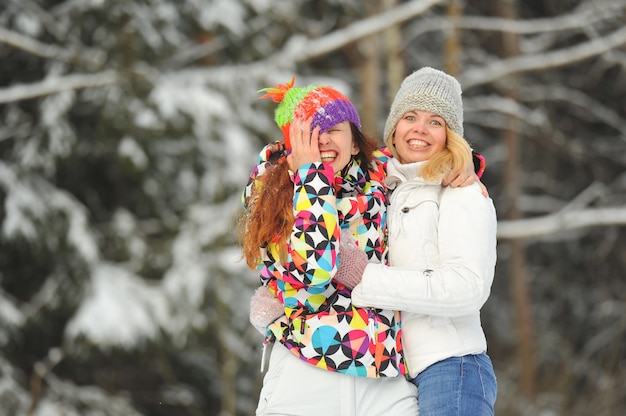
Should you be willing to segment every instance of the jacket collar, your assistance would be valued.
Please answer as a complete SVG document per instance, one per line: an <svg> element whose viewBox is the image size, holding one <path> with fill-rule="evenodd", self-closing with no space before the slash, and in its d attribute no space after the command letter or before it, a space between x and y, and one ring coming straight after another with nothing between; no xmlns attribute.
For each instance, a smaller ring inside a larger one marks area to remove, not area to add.
<svg viewBox="0 0 626 416"><path fill-rule="evenodd" d="M415 182L431 185L440 185L441 181L436 182L426 181L420 177L420 173L425 161L403 164L398 160L394 158L390 158L387 164L387 176L385 183L389 189L394 189L401 183L409 181L417 181Z"/></svg>
<svg viewBox="0 0 626 416"><path fill-rule="evenodd" d="M336 193L338 197L345 193L351 193L355 191L362 192L367 184L367 176L361 166L360 160L352 158L340 174L336 174L334 181L334 185Z"/></svg>

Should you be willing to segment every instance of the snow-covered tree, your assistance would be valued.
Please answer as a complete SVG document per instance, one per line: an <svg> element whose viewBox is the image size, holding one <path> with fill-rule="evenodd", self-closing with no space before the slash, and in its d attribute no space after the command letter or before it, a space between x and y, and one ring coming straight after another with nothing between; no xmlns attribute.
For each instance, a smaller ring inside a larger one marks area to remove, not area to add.
<svg viewBox="0 0 626 416"><path fill-rule="evenodd" d="M297 76L297 84L324 83L335 85L354 100L370 133L380 134L390 100L403 76L422 66L439 67L457 75L463 86L467 138L487 159L486 182L500 215L500 247L496 281L483 317L500 386L498 413L514 415L557 414L622 414L626 400L617 386L624 385L626 293L623 281L626 213L626 37L624 0L513 1L441 0L326 0L313 2L301 0L3 0L0 7L0 408L6 416L96 415L240 415L253 413L260 385L260 336L248 323L248 299L258 280L241 259L236 233L241 191L262 144L280 138L272 119L272 103L257 100L259 89ZM524 344L518 359L511 354Z"/></svg>

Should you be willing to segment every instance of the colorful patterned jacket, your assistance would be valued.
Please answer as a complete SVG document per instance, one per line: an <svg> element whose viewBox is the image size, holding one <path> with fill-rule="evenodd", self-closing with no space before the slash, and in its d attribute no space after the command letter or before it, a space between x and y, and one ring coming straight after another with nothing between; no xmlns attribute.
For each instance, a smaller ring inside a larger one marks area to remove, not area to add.
<svg viewBox="0 0 626 416"><path fill-rule="evenodd" d="M398 312L368 308L356 308L351 301L351 291L332 279L338 268L340 229L349 229L368 256L370 262L380 263L384 248L384 227L387 200L383 183L385 154L380 153L372 164L372 170L364 170L356 160L351 161L341 175L335 175L329 165L314 163L303 166L296 172L291 173L294 186L294 225L288 244L287 262L283 265L279 259L278 248L275 242L261 249L262 263L258 265L261 281L285 305L285 315L268 326L268 339L276 339L302 360L323 369L361 377L392 377L407 373L400 341L401 332ZM244 203L256 182L266 169L276 150L283 151L281 143L277 142L263 149L244 193Z"/></svg>

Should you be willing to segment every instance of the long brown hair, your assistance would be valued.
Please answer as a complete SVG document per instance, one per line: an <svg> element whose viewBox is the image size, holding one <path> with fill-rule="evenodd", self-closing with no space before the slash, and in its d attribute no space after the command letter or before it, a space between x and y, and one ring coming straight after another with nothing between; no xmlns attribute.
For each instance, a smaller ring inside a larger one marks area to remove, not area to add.
<svg viewBox="0 0 626 416"><path fill-rule="evenodd" d="M260 247L266 247L270 244L276 244L281 262L285 263L287 254L287 241L291 233L294 220L293 209L293 184L289 175L289 168L286 158L282 157L268 167L253 186L252 195L248 198L249 202L239 224L239 235L247 265L252 269L256 269L261 260ZM376 140L365 135L351 122L352 137L359 149L359 153L352 157L360 162L362 167L369 169L373 156L373 152L379 147Z"/></svg>

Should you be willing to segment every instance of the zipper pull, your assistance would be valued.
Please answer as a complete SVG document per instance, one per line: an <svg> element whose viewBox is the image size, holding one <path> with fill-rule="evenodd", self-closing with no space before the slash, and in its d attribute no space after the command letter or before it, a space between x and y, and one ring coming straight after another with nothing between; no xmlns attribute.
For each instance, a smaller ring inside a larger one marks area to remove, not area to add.
<svg viewBox="0 0 626 416"><path fill-rule="evenodd" d="M263 343L262 353L261 362L260 372L263 373L265 370L266 352L268 343L267 338L266 338Z"/></svg>
<svg viewBox="0 0 626 416"><path fill-rule="evenodd" d="M368 335L371 341L375 344L377 344L377 329L378 325L375 319L375 314L372 309L368 309L368 325L367 329Z"/></svg>

